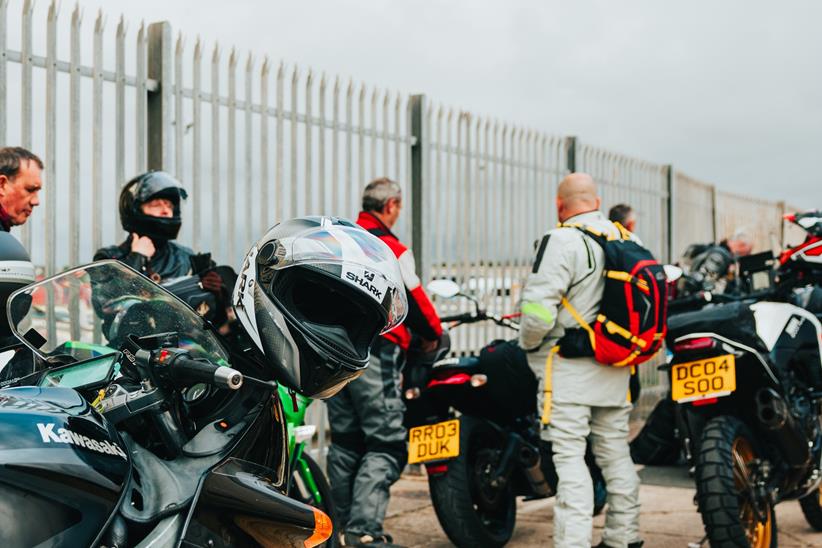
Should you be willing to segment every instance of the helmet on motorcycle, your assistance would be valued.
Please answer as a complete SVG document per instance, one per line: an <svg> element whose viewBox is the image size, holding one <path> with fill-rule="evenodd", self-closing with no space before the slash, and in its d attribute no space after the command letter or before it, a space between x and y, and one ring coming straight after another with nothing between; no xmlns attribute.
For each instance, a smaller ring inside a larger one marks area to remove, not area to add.
<svg viewBox="0 0 822 548"><path fill-rule="evenodd" d="M156 241L164 241L176 239L181 226L180 201L187 198L187 193L179 181L166 172L160 171L148 171L130 180L121 191L119 203L119 208L121 223L124 230L130 233L136 233L142 236L147 236ZM142 210L143 204L157 198L169 199L173 205L173 215L169 217L158 217L145 214Z"/></svg>
<svg viewBox="0 0 822 548"><path fill-rule="evenodd" d="M10 233L0 231L0 307L5 310L7 300L12 292L35 281L35 272L34 267L27 252L20 242ZM0 337L5 337L12 334L7 319L3 318L0 322Z"/></svg>
<svg viewBox="0 0 822 548"><path fill-rule="evenodd" d="M234 290L233 299L236 316L265 359L274 369L274 378L301 394L314 398L328 398L362 373L367 364L371 345L377 336L399 325L406 316L407 301L398 261L391 250L379 239L349 221L337 218L313 216L293 219L275 225L252 247L246 256Z"/></svg>

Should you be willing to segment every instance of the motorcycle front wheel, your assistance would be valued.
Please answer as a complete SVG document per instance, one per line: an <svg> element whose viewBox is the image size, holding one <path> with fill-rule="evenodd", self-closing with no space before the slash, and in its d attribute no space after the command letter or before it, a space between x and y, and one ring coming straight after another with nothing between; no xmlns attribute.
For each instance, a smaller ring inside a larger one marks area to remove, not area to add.
<svg viewBox="0 0 822 548"><path fill-rule="evenodd" d="M302 468L298 461L295 466L288 495L291 498L322 510L332 521L334 533L328 541L321 546L331 548L338 546L337 531L337 524L334 503L332 498L330 485L319 464L304 450L300 457L306 465L306 469ZM312 481L317 490L311 488Z"/></svg>
<svg viewBox="0 0 822 548"><path fill-rule="evenodd" d="M777 529L775 512L772 503L752 500L754 480L751 476L751 466L758 457L754 439L749 429L742 421L732 416L721 416L710 420L703 431L700 450L696 460L696 479L698 507L712 548L725 548L747 546L754 548L777 548Z"/></svg>
<svg viewBox="0 0 822 548"><path fill-rule="evenodd" d="M498 432L482 420L463 415L460 419L460 453L457 458L448 462L448 471L441 475L429 476L429 488L436 515L448 538L458 547L498 547L508 543L513 533L516 517L515 497L509 485L494 487L490 483L501 456L505 441Z"/></svg>
<svg viewBox="0 0 822 548"><path fill-rule="evenodd" d="M822 531L822 485L818 489L811 493L800 499L800 506L808 524L817 531Z"/></svg>

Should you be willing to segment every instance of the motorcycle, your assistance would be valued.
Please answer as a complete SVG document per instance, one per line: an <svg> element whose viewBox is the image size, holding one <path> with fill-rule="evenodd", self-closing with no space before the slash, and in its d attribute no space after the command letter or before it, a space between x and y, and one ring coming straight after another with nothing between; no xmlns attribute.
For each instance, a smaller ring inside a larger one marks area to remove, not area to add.
<svg viewBox="0 0 822 548"><path fill-rule="evenodd" d="M36 356L34 372L9 380L0 393L0 415L4 426L0 439L0 543L4 546L317 546L332 536L332 522L323 511L286 496L289 471L287 427L278 387L264 366L249 356L231 355L203 319L176 297L118 261L103 261L66 271L17 291L8 299L8 315L13 332Z"/></svg>
<svg viewBox="0 0 822 548"><path fill-rule="evenodd" d="M278 395L283 404L288 434L289 476L286 492L294 499L322 510L333 521L335 517L333 500L329 483L319 464L305 450L305 445L313 436L316 430L316 425L307 425L304 421L307 409L313 400L279 385ZM222 310L226 307L227 295L217 295L213 292L203 288L201 281L202 276L211 271L215 272L222 281L221 286L232 287L236 280L236 274L229 266L211 267L210 256L194 255L192 259L192 275L164 281L160 285L182 300L201 316L212 323L223 336L226 343L233 352L238 351L238 338L233 324ZM332 546L335 538L328 541Z"/></svg>
<svg viewBox="0 0 822 548"><path fill-rule="evenodd" d="M822 269L822 213L815 211L787 214L783 218L802 228L806 233L806 238L801 244L787 248L776 257L769 252L739 258L736 270L735 288L740 297L753 298L752 294L773 288L773 293L767 297L772 300L790 302L811 311L822 312ZM683 455L690 468L694 466L693 457L683 439L686 428L675 402L668 396L657 403L639 434L631 442L632 459L637 463L648 465L671 465L681 461ZM670 318L682 313L700 310L726 297L719 296L712 281L699 273L689 272L672 265L665 265L669 281L668 288L668 309ZM671 352L668 348L668 366L659 369L669 371Z"/></svg>
<svg viewBox="0 0 822 548"><path fill-rule="evenodd" d="M538 383L523 352L514 341L495 341L483 348L479 355L445 358L450 349L447 335L437 351L428 357L432 363L409 364L404 371L404 394L409 414L409 463L423 463L427 469L431 499L439 522L448 537L455 545L475 547L502 546L510 540L515 526L517 495L529 500L551 497L556 493L557 476L553 466L550 444L539 439L541 426L536 416ZM486 320L516 331L515 315L501 316L490 314L481 309L477 300L472 298L475 308L473 312L441 317L442 323L450 323L452 328ZM595 514L603 510L606 494L604 481L589 454L588 459L594 480ZM430 293L443 298L451 298L462 295L458 285L448 280L434 280L427 287Z"/></svg>
<svg viewBox="0 0 822 548"><path fill-rule="evenodd" d="M284 409L288 433L288 446L290 478L287 490L288 495L296 500L320 509L334 522L335 518L335 509L330 485L320 465L307 451L306 443L310 441L316 431L316 425L304 423L306 412L313 400L300 394L289 391L286 387L279 385L279 397L284 403ZM335 546L336 536L328 540L327 546Z"/></svg>
<svg viewBox="0 0 822 548"><path fill-rule="evenodd" d="M693 466L697 492L696 499L711 547L738 546L768 547L777 545L776 504L786 500L798 500L809 525L822 532L822 420L822 310L819 287L811 286L816 265L799 263L803 251L788 252L779 260L763 256L740 263L743 293L736 295L703 295L703 309L669 317L667 344L673 353L667 365L678 433L687 461ZM802 249L815 244L811 236Z"/></svg>

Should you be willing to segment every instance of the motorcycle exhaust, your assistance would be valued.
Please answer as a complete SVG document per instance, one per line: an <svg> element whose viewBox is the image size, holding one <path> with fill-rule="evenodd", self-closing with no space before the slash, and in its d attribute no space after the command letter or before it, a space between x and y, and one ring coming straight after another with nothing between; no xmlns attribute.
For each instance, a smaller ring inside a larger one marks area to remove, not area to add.
<svg viewBox="0 0 822 548"><path fill-rule="evenodd" d="M509 433L509 437L490 485L496 488L503 486L507 483L516 464L521 467L530 486L535 494L535 498L546 497L553 494L542 470L540 456L538 452L520 436L514 433Z"/></svg>
<svg viewBox="0 0 822 548"><path fill-rule="evenodd" d="M810 458L810 451L808 439L799 428L789 410L787 403L776 391L770 388L762 388L756 394L756 412L758 420L770 433L773 440L779 448L786 462L792 466L801 467L806 465Z"/></svg>
<svg viewBox="0 0 822 548"><path fill-rule="evenodd" d="M547 497L553 494L545 476L541 468L541 460L539 452L527 445L522 445L520 451L519 458L520 464L529 483L535 494L540 497Z"/></svg>

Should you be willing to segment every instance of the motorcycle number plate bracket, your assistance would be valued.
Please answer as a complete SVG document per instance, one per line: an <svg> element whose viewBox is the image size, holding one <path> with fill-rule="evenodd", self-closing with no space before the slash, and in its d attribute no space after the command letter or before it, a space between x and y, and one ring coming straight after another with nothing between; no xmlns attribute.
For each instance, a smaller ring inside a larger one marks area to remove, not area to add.
<svg viewBox="0 0 822 548"><path fill-rule="evenodd" d="M685 403L703 399L723 397L732 394L736 389L735 356L731 354L726 354L673 365L671 369L671 398L679 403Z"/></svg>
<svg viewBox="0 0 822 548"><path fill-rule="evenodd" d="M433 424L414 427L409 430L409 464L428 462L453 458L459 456L459 435L460 425L459 420L455 419Z"/></svg>

